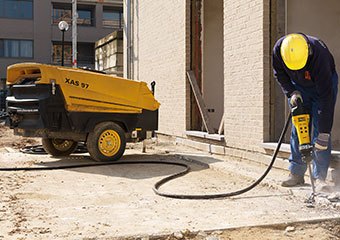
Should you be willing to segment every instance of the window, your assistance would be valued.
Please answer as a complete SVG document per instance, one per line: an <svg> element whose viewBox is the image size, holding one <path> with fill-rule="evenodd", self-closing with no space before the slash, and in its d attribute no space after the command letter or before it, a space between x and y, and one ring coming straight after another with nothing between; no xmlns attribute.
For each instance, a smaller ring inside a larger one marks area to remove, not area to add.
<svg viewBox="0 0 340 240"><path fill-rule="evenodd" d="M57 24L61 21L63 20L69 23L70 25L72 22L72 11L69 9L59 8L55 8L54 6L53 10L52 21L53 19L53 24Z"/></svg>
<svg viewBox="0 0 340 240"><path fill-rule="evenodd" d="M32 19L33 17L33 0L0 0L0 17L3 18L26 19Z"/></svg>
<svg viewBox="0 0 340 240"><path fill-rule="evenodd" d="M78 18L77 23L79 25L92 25L90 26L94 25L92 19L92 11L88 10L83 10L79 9L77 10L78 14Z"/></svg>
<svg viewBox="0 0 340 240"><path fill-rule="evenodd" d="M71 25L72 23L72 5L68 4L56 4L58 5L53 5L52 22L53 24L57 24L61 21L63 20L67 22ZM87 6L83 5L85 6L77 6L78 19L77 22L78 25L89 26L93 26L94 24L93 11L94 13L94 6Z"/></svg>
<svg viewBox="0 0 340 240"><path fill-rule="evenodd" d="M33 58L33 41L29 40L16 40L0 39L0 57L11 58Z"/></svg>
<svg viewBox="0 0 340 240"><path fill-rule="evenodd" d="M77 61L78 65L89 66L95 65L94 64L94 44L92 43L78 43L77 46L78 51L77 56ZM55 64L60 65L62 61L62 46L61 42L53 42L52 50L53 52L52 56L52 60L53 64ZM65 44L64 42L64 64L69 66L72 65L72 47L70 42L66 42Z"/></svg>
<svg viewBox="0 0 340 240"><path fill-rule="evenodd" d="M52 48L52 63L55 64L60 65L62 61L62 44L58 42L54 42ZM72 65L72 48L71 43L64 43L64 64L67 65Z"/></svg>
<svg viewBox="0 0 340 240"><path fill-rule="evenodd" d="M121 9L116 9L104 8L103 11L103 26L106 27L118 29L121 29L123 25L123 13Z"/></svg>
<svg viewBox="0 0 340 240"><path fill-rule="evenodd" d="M77 46L78 50L77 57L78 58L77 61L79 66L86 66L90 67L94 66L95 58L95 44L93 43L79 43Z"/></svg>

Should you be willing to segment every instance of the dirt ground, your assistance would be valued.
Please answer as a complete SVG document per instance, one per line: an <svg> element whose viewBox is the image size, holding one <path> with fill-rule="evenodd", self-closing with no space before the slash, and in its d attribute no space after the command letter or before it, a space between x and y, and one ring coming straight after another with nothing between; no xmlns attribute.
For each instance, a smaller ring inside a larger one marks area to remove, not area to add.
<svg viewBox="0 0 340 240"><path fill-rule="evenodd" d="M135 165L120 165L51 171L37 171L0 172L0 239L81 239L85 240L106 239L204 239L208 240L231 239L340 239L340 201L329 200L330 194L317 196L315 205L311 208L304 203L310 192L310 184L291 189L281 188L279 183L287 175L286 171L274 168L260 185L245 194L229 198L204 200L186 200L166 198L156 195L152 190L153 184L163 178L180 170L178 166L139 164ZM163 141L149 143L146 154L141 152L141 144L129 145L121 161L151 161L184 162L192 168L190 173L161 187L162 192L185 194L202 194L234 191L249 185L263 172L265 166L240 160L206 154L190 148ZM19 149L25 146L39 144L38 140L13 136L12 131L0 125L0 167L44 167L93 162L87 154L79 154L64 158L53 158L47 155L22 154Z"/></svg>
<svg viewBox="0 0 340 240"><path fill-rule="evenodd" d="M2 124L0 120L0 148L4 148L6 147L13 148L17 150L19 150L19 149L29 145L33 145L40 144L40 143L39 139L35 138L29 138L25 137L17 136L13 134L13 130L8 129L10 128L5 127L3 123Z"/></svg>

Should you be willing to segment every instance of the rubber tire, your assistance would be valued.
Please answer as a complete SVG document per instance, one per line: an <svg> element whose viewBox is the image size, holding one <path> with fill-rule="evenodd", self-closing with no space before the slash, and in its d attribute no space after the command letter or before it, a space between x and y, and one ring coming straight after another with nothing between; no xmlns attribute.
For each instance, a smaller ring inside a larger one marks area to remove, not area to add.
<svg viewBox="0 0 340 240"><path fill-rule="evenodd" d="M62 139L46 138L42 138L42 145L45 151L49 154L53 156L67 156L71 154L76 150L78 143L78 142L71 140ZM55 145L55 143L56 145L55 140L62 141L67 141L71 142L71 146L64 150L57 149Z"/></svg>
<svg viewBox="0 0 340 240"><path fill-rule="evenodd" d="M119 159L124 153L126 146L126 142L125 133L123 129L117 124L113 122L103 122L96 125L93 131L89 133L86 144L87 145L87 149L90 155L94 160L99 161L115 161ZM118 150L115 154L111 156L107 156L103 154L100 150L98 146L101 134L108 130L112 130L117 133L120 139L120 145Z"/></svg>

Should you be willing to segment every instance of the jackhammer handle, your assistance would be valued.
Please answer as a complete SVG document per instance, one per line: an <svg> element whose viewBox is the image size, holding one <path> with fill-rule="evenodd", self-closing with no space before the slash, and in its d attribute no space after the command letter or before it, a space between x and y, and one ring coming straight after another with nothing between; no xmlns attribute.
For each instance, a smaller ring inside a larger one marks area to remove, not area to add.
<svg viewBox="0 0 340 240"><path fill-rule="evenodd" d="M303 103L301 98L297 98L297 106L298 108L302 107Z"/></svg>

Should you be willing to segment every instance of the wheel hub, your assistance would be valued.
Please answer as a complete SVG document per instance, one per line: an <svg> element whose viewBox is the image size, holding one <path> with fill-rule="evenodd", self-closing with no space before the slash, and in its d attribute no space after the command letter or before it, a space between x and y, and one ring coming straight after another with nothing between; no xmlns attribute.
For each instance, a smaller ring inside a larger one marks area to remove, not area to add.
<svg viewBox="0 0 340 240"><path fill-rule="evenodd" d="M104 155L109 157L115 155L119 150L121 143L120 138L117 132L113 130L105 130L100 136L98 140L98 145L100 152Z"/></svg>
<svg viewBox="0 0 340 240"><path fill-rule="evenodd" d="M52 143L55 148L60 151L65 151L67 150L72 146L73 142L73 141L61 139L53 139Z"/></svg>

